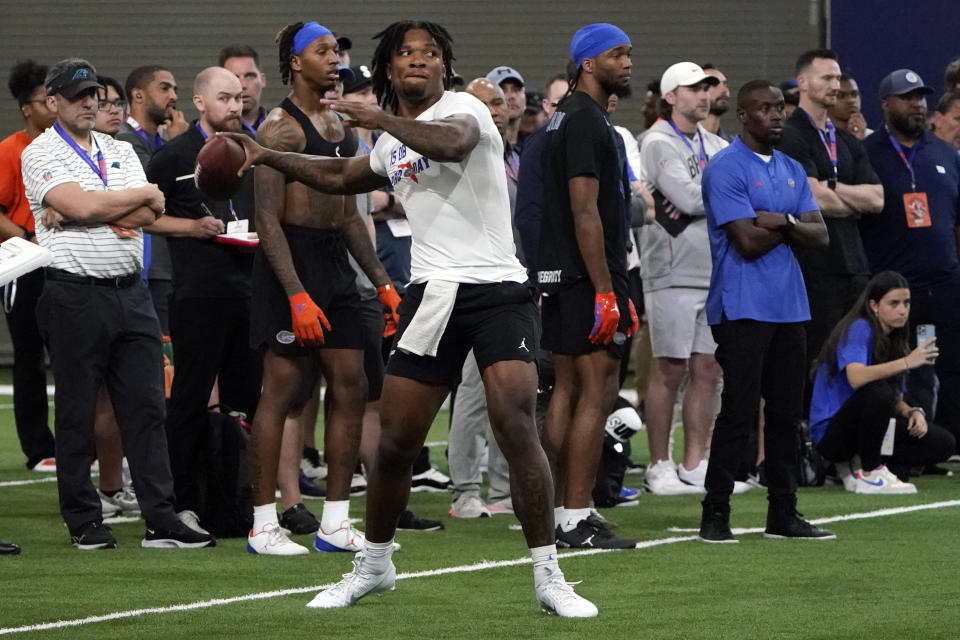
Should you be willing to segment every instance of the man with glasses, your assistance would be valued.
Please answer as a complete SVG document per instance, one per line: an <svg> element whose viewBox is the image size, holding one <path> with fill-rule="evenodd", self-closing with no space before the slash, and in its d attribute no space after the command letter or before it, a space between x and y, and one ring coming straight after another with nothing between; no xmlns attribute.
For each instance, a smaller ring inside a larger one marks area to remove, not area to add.
<svg viewBox="0 0 960 640"><path fill-rule="evenodd" d="M124 121L127 104L123 89L114 78L103 76L98 76L98 81L104 88L98 91L98 112L94 130L115 137Z"/></svg>
<svg viewBox="0 0 960 640"><path fill-rule="evenodd" d="M69 529L72 543L82 550L114 548L117 541L102 520L101 505L90 477L94 407L98 388L104 383L112 397L146 526L143 548L212 546L214 538L189 529L176 517L164 425L164 394L161 367L162 352L158 322L146 288L139 276L143 263L143 225L154 222L164 211L164 196L156 186L147 183L141 165L130 146L93 131L98 108L96 72L87 61L74 57L55 64L46 75L47 106L58 115L54 126L36 138L21 155L27 197L37 225L39 244L54 254L37 308L38 325L50 351L55 381L57 474L61 513Z"/></svg>

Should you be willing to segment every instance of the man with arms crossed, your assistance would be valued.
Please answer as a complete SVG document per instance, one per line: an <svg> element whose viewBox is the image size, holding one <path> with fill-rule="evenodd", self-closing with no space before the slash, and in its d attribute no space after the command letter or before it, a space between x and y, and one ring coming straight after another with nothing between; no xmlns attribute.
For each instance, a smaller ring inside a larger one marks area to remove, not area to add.
<svg viewBox="0 0 960 640"><path fill-rule="evenodd" d="M552 484L548 463L539 444L534 423L536 385L535 346L539 336L534 295L523 268L514 255L500 136L485 106L472 96L450 93L452 49L447 31L431 22L396 22L380 33L373 66L374 87L382 107L330 100L328 105L347 116L349 125L384 131L370 156L347 159L323 159L271 152L244 140L248 164L272 167L319 190L337 193L365 192L392 183L410 221L413 235L411 283L403 300L396 347L389 362L382 395L384 411L377 463L368 475L366 546L354 561L354 570L335 586L319 594L308 606L320 608L346 607L370 593L394 589L396 572L391 560L396 523L409 495L411 466L444 399L458 379L467 350L474 348L487 392L492 428L510 465L514 507L532 553L536 593L542 608L562 616L595 617L597 607L574 593L558 568L552 512Z"/></svg>
<svg viewBox="0 0 960 640"><path fill-rule="evenodd" d="M781 91L767 81L750 81L740 89L737 100L737 116L743 126L742 134L707 165L703 178L703 197L709 229L713 269L706 310L717 346L716 355L726 380L713 433L699 539L712 543L737 543L729 526L730 496L734 488L734 477L750 432L756 428L756 415L761 397L765 400L765 447L769 500L765 537L819 539L836 537L804 520L796 510L796 422L802 411L802 383L806 373L804 322L810 317L802 274L791 247L826 246L827 232L801 165L773 148L782 136L785 105Z"/></svg>

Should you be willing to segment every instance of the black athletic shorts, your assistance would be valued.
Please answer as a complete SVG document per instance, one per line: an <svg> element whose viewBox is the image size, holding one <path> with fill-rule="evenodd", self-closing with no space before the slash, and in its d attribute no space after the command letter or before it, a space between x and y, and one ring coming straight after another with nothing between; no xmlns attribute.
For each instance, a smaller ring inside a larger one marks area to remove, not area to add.
<svg viewBox="0 0 960 640"><path fill-rule="evenodd" d="M290 225L283 227L296 272L306 291L323 312L331 325L330 331L323 327L324 344L321 348L364 349L364 331L359 312L360 298L355 284L356 274L349 263L342 233ZM251 346L256 349L269 348L280 355L291 356L303 355L314 347L300 347L293 333L289 300L262 250L255 255L252 279Z"/></svg>
<svg viewBox="0 0 960 640"><path fill-rule="evenodd" d="M537 345L540 338L539 314L536 302L537 294L535 287L528 283L503 282L492 284L460 284L452 313L439 344L436 356L420 356L400 351L396 346L421 303L425 284L409 285L398 309L400 320L386 370L387 374L433 384L446 384L453 388L459 383L464 360L470 349L474 350L481 374L489 366L497 362L509 360L536 362Z"/></svg>
<svg viewBox="0 0 960 640"><path fill-rule="evenodd" d="M385 324L385 320L382 305L378 299L363 300L359 307L364 336L364 370L368 385L368 403L378 400L381 394L385 368L382 356L382 336Z"/></svg>
<svg viewBox="0 0 960 640"><path fill-rule="evenodd" d="M618 360L624 358L626 346L626 335L631 323L629 314L626 283L619 287L616 281L614 285L620 316L617 333L608 345L597 345L588 340L594 324L595 290L589 278L583 278L542 299L543 349L561 355L580 356L600 350L607 350Z"/></svg>

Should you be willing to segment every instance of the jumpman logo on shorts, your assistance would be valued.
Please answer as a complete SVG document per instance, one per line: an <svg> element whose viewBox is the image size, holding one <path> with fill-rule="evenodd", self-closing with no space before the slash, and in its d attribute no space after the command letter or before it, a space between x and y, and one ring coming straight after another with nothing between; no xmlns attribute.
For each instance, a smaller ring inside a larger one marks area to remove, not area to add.
<svg viewBox="0 0 960 640"><path fill-rule="evenodd" d="M521 341L520 346L519 344L518 349L522 349L528 352L530 352L529 348L526 346L525 341L525 336Z"/></svg>

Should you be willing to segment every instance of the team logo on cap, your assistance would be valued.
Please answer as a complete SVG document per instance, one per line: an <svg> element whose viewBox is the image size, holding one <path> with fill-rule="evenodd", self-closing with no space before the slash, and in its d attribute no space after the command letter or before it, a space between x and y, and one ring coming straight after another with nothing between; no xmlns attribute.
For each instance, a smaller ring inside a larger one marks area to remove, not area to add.
<svg viewBox="0 0 960 640"><path fill-rule="evenodd" d="M72 77L73 81L77 80L88 79L89 77L89 70L85 68L78 68L74 73Z"/></svg>
<svg viewBox="0 0 960 640"><path fill-rule="evenodd" d="M292 332L284 330L280 330L276 335L276 339L278 343L283 344L292 344L295 340L295 334Z"/></svg>
<svg viewBox="0 0 960 640"><path fill-rule="evenodd" d="M909 72L905 74L905 78L908 82L913 83L915 83L919 81L919 77L914 73L913 72Z"/></svg>
<svg viewBox="0 0 960 640"><path fill-rule="evenodd" d="M359 66L359 70L362 76L366 79L372 78L372 73L366 65Z"/></svg>

